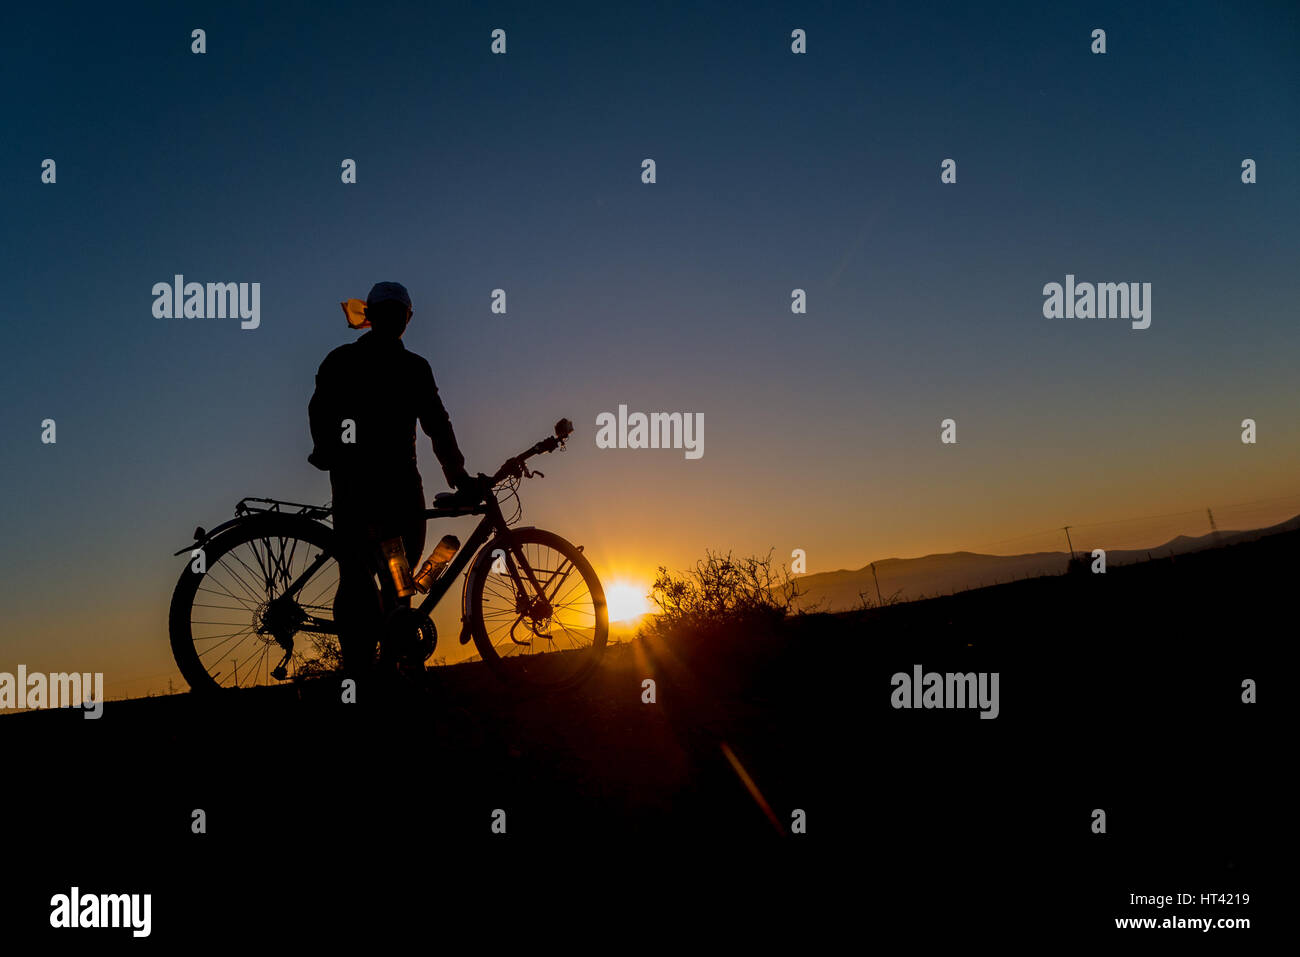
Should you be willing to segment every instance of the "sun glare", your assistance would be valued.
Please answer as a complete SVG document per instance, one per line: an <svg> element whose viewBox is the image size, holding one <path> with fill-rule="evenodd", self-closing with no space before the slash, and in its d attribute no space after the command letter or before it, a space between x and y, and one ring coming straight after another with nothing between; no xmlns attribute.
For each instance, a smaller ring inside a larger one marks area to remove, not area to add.
<svg viewBox="0 0 1300 957"><path fill-rule="evenodd" d="M605 588L609 621L623 621L636 618L650 611L649 601L647 596L648 588L623 582L615 582Z"/></svg>

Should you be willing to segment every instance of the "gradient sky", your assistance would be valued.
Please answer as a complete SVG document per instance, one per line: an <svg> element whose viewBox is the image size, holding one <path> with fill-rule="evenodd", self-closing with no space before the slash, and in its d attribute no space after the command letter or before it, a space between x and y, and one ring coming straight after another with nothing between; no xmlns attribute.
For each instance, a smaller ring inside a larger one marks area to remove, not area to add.
<svg viewBox="0 0 1300 957"><path fill-rule="evenodd" d="M321 357L351 337L337 303L389 278L408 285L417 310L405 343L429 359L472 469L489 471L569 415L579 427L569 451L540 464L548 478L524 485L525 520L585 544L604 578L649 582L656 565L684 568L710 548L807 553L810 573L962 547L1009 552L1064 547L1052 528L1095 523L1096 543L1135 546L1208 530L1199 510L1213 505L1221 527L1253 527L1300 513L1299 291L1300 25L1295 4L892 4L594 4L557 11L544 4L295 6L294 13L228 4L14 8L6 24L3 191L7 307L0 448L0 669L105 671L109 693L163 687L174 670L166 638L166 608L192 527L220 523L245 494L324 503L328 476L309 467L306 406ZM1042 287L1070 273L1082 280L1152 282L1153 325L1042 318ZM595 416L618 407L705 413L705 454L595 449ZM235 320L154 319L151 286L178 273L190 280L261 282L261 328L243 332ZM443 486L426 440L420 458L429 495ZM939 444L940 419L957 419L958 445ZM494 27L508 30L508 55L488 54ZM809 314L789 313L792 288L808 290ZM789 53L792 28L808 31L808 55ZM1239 442L1242 418L1258 420L1258 445ZM488 311L494 287L507 289L508 315ZM58 444L40 444L40 420L57 420ZM1093 27L1107 29L1108 53L1088 52ZM958 184L939 183L943 158L958 160ZM358 184L339 183L343 158L358 161ZM1257 160L1259 183L1240 183L1242 158ZM658 184L640 183L642 158L657 160ZM44 157L58 161L57 185L39 182ZM207 54L190 54L192 28L207 30Z"/></svg>

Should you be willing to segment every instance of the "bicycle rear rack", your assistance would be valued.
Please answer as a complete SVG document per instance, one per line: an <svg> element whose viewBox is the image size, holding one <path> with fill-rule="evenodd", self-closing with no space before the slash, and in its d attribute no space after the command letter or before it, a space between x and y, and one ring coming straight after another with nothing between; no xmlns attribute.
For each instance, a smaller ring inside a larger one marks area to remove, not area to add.
<svg viewBox="0 0 1300 957"><path fill-rule="evenodd" d="M227 529L238 524L244 519L255 514L270 513L292 514L314 520L328 519L332 514L332 504L321 506L290 502L268 498L246 497L238 502L235 507L235 518L226 521L209 530L200 525L194 529L193 542L172 553L176 555L204 546L210 539Z"/></svg>
<svg viewBox="0 0 1300 957"><path fill-rule="evenodd" d="M311 505L267 498L251 497L245 497L238 502L235 507L235 513L238 518L254 513L281 512L287 509L294 509L293 514L315 519L327 518L332 512L332 503L324 506Z"/></svg>

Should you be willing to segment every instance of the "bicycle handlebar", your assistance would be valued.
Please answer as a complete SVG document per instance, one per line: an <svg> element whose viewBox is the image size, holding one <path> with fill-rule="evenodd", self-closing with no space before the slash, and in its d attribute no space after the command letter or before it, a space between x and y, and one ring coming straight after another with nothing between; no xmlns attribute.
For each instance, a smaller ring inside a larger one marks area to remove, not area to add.
<svg viewBox="0 0 1300 957"><path fill-rule="evenodd" d="M550 453L563 446L567 438L574 430L571 421L566 418L556 423L554 435L536 443L527 450L509 459L491 477L479 475L490 481L492 488L509 477L528 473L524 466L525 460L535 455Z"/></svg>

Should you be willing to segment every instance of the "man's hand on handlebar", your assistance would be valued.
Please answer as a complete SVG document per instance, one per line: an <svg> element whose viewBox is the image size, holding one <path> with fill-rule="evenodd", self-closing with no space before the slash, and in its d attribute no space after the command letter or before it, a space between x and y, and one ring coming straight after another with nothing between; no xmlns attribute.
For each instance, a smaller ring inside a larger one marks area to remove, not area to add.
<svg viewBox="0 0 1300 957"><path fill-rule="evenodd" d="M475 476L470 476L467 472L458 478L455 484L455 494L457 499L468 504L477 504L485 500L490 493L493 484L491 478L480 473Z"/></svg>

